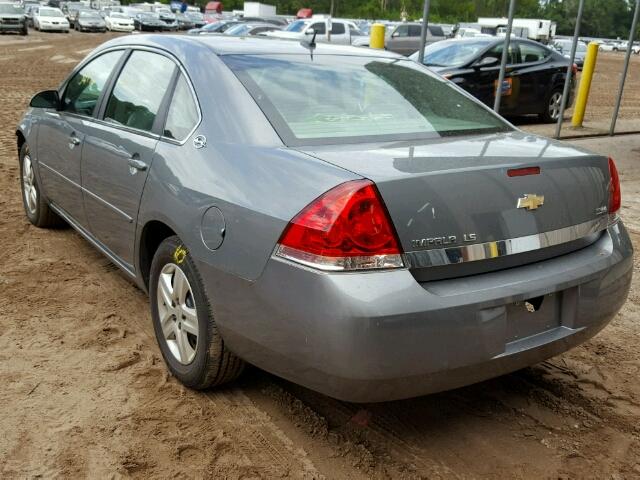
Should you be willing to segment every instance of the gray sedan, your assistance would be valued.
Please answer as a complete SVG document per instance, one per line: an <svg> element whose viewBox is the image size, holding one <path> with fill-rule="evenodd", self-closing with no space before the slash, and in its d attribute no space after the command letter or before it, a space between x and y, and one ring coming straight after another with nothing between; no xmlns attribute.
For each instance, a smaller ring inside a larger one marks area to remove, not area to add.
<svg viewBox="0 0 640 480"><path fill-rule="evenodd" d="M111 40L90 54L57 89L36 94L16 131L25 211L30 222L42 228L69 223L149 295L154 330L168 368L184 385L201 390L237 378L246 361L325 394L352 401L377 401L404 398L461 386L529 366L578 345L604 328L626 300L632 274L632 245L618 214L622 198L614 160L517 130L476 100L422 66L391 53L320 44L311 52L308 44L247 37L142 35Z"/></svg>

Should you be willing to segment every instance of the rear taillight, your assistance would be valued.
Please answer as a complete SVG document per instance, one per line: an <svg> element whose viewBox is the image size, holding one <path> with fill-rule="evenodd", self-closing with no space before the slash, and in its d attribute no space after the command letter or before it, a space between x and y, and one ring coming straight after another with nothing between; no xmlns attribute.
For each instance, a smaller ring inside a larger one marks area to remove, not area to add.
<svg viewBox="0 0 640 480"><path fill-rule="evenodd" d="M302 264L323 270L336 271L345 271L396 268L403 267L402 253L396 233L383 202L374 184L368 180L357 180L344 183L330 190L315 200L301 211L288 225L282 235L276 250L276 255Z"/></svg>
<svg viewBox="0 0 640 480"><path fill-rule="evenodd" d="M608 161L609 165L610 176L609 189L609 201L608 210L610 217L610 222L617 220L617 213L621 206L621 193L619 177L617 169L613 159L610 157Z"/></svg>

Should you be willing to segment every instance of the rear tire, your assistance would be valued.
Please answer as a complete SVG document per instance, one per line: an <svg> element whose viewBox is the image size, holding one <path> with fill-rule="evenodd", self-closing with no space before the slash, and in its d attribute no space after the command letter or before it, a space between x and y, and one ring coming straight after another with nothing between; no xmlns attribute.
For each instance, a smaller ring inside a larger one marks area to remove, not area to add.
<svg viewBox="0 0 640 480"><path fill-rule="evenodd" d="M151 266L149 292L152 319L157 341L168 368L172 374L186 386L195 389L203 389L229 382L237 378L244 370L244 361L227 349L216 324L209 299L207 297L200 275L192 258L177 236L172 236L162 241L155 254Z"/></svg>
<svg viewBox="0 0 640 480"><path fill-rule="evenodd" d="M48 204L41 194L42 191L36 174L33 165L28 144L24 143L20 151L19 159L20 163L21 193L26 216L33 225L42 228L53 228L65 226L65 222L54 212L50 208Z"/></svg>
<svg viewBox="0 0 640 480"><path fill-rule="evenodd" d="M562 101L562 97L563 91L560 89L553 89L547 97L545 101L545 110L539 115L541 122L546 123L553 123L557 122L560 113Z"/></svg>

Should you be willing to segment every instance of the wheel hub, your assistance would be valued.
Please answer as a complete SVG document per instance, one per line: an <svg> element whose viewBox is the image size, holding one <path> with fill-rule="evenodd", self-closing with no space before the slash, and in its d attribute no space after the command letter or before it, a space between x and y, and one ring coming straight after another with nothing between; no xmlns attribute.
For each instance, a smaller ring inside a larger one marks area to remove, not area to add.
<svg viewBox="0 0 640 480"><path fill-rule="evenodd" d="M31 161L30 154L25 154L23 160L23 169L22 173L23 177L23 192L25 203L28 213L32 215L35 214L37 207L37 190L35 184L35 176Z"/></svg>
<svg viewBox="0 0 640 480"><path fill-rule="evenodd" d="M161 328L163 336L169 350L175 359L182 364L186 365L192 362L195 357L199 333L196 307L191 287L186 276L180 267L171 262L163 267L158 279L157 294L157 302Z"/></svg>

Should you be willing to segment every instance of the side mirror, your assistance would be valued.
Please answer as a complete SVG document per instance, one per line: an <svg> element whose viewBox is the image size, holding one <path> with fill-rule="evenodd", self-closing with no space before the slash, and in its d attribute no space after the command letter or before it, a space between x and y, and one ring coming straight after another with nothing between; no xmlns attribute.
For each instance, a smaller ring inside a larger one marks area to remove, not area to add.
<svg viewBox="0 0 640 480"><path fill-rule="evenodd" d="M41 92L37 94L31 99L30 103L30 107L39 108L47 108L52 109L59 110L61 106L59 96L57 90L47 90Z"/></svg>
<svg viewBox="0 0 640 480"><path fill-rule="evenodd" d="M485 67L492 66L498 63L499 59L495 57L492 57L488 56L490 57L485 57L480 60L473 65L474 68L480 68Z"/></svg>
<svg viewBox="0 0 640 480"><path fill-rule="evenodd" d="M396 32L395 32L391 34L391 38L395 38L399 36L400 35Z"/></svg>
<svg viewBox="0 0 640 480"><path fill-rule="evenodd" d="M315 32L315 30L311 28L305 31L305 35L313 35Z"/></svg>

